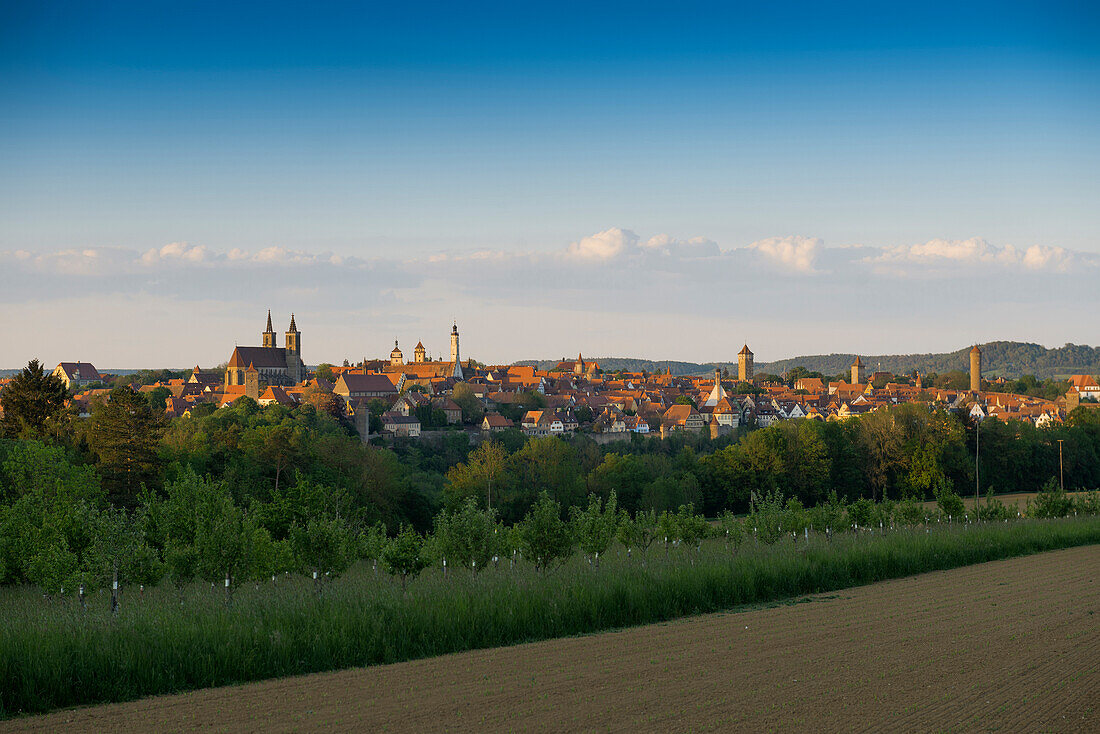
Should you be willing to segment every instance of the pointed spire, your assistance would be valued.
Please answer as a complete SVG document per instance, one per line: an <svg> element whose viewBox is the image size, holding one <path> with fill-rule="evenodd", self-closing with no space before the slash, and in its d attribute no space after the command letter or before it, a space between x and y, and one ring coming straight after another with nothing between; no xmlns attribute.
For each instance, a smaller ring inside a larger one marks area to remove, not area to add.
<svg viewBox="0 0 1100 734"><path fill-rule="evenodd" d="M295 332L297 331L295 321L294 314L292 313L289 330L291 332Z"/></svg>
<svg viewBox="0 0 1100 734"><path fill-rule="evenodd" d="M267 316L267 323L266 332L272 332L273 330L271 316L271 312L269 308Z"/></svg>

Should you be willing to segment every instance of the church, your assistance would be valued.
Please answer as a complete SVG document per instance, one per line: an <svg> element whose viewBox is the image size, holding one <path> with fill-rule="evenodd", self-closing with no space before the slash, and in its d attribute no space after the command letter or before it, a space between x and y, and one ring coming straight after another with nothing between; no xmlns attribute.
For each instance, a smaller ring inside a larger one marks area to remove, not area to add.
<svg viewBox="0 0 1100 734"><path fill-rule="evenodd" d="M383 373L399 373L421 379L440 378L452 378L460 381L464 379L464 372L459 349L459 335L457 323L453 323L450 335L450 361L434 361L427 356L426 349L420 341L414 349L414 358L412 362L406 362L403 353L396 340L388 362L382 368ZM465 367L470 367L468 361Z"/></svg>
<svg viewBox="0 0 1100 734"><path fill-rule="evenodd" d="M272 327L271 314L269 309L266 329L262 334L263 346L240 346L236 347L228 363L225 373L225 383L226 387L246 384L246 374L251 369L257 371L259 380L267 385L295 386L306 378L306 370L301 355L300 333L296 327L294 315L292 314L289 327L285 334L285 348L276 347L276 335Z"/></svg>

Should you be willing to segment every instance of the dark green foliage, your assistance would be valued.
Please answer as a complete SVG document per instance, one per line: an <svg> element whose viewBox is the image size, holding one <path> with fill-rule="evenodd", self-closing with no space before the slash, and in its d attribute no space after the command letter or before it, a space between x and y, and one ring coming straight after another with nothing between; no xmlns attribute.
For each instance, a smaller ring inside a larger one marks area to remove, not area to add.
<svg viewBox="0 0 1100 734"><path fill-rule="evenodd" d="M148 402L139 394L126 387L112 389L106 401L99 402L93 408L88 428L88 441L97 461L97 469L109 499L116 506L131 509L136 506L143 486L159 487L162 470L157 454L162 429L160 423L153 414Z"/></svg>
<svg viewBox="0 0 1100 734"><path fill-rule="evenodd" d="M40 437L46 432L48 420L57 418L63 409L67 393L63 381L51 373L47 373L36 358L30 362L7 386L0 394L3 416L0 425L2 435L13 438L20 437L31 438Z"/></svg>

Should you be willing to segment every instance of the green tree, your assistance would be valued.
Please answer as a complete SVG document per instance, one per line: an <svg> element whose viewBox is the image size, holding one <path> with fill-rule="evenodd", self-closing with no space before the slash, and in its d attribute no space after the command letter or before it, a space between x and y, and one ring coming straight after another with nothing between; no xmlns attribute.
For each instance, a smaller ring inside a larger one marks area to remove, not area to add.
<svg viewBox="0 0 1100 734"><path fill-rule="evenodd" d="M571 507L573 531L582 551L588 558L593 560L598 569L600 554L606 552L617 532L620 520L616 492L612 489L606 504L596 495L590 495L587 508Z"/></svg>
<svg viewBox="0 0 1100 734"><path fill-rule="evenodd" d="M455 385L452 395L452 399L462 410L463 423L471 424L480 422L485 412L484 407L481 401L474 392L472 387L465 383L459 383Z"/></svg>
<svg viewBox="0 0 1100 734"><path fill-rule="evenodd" d="M451 559L452 564L480 571L487 566L491 558L497 551L497 525L494 511L480 509L475 497L468 497L461 506L452 512L444 511L437 516L435 522L435 536L439 543L439 549L444 558Z"/></svg>
<svg viewBox="0 0 1100 734"><path fill-rule="evenodd" d="M296 524L291 528L290 541L294 556L300 568L307 569L313 572L318 594L322 593L325 577L334 577L345 571L356 556L355 538L346 523L336 516L322 516L312 518L302 525Z"/></svg>
<svg viewBox="0 0 1100 734"><path fill-rule="evenodd" d="M574 539L568 524L561 520L561 506L544 490L528 514L518 526L524 556L535 563L536 570L542 571L568 558L574 547Z"/></svg>
<svg viewBox="0 0 1100 734"><path fill-rule="evenodd" d="M333 370L333 365L326 363L320 363L315 372L315 377L332 383L335 383L337 379Z"/></svg>
<svg viewBox="0 0 1100 734"><path fill-rule="evenodd" d="M112 389L107 401L99 403L93 408L89 426L89 444L96 456L100 476L111 503L130 510L136 506L143 485L154 488L159 486L161 469L157 456L161 425L142 396L126 387Z"/></svg>
<svg viewBox="0 0 1100 734"><path fill-rule="evenodd" d="M643 566L649 548L655 540L658 534L656 513L652 510L638 511L632 518L628 516L623 518L620 523L617 535L620 542L627 548L628 552L633 548L639 549L641 553Z"/></svg>
<svg viewBox="0 0 1100 734"><path fill-rule="evenodd" d="M402 589L406 589L408 579L416 577L422 570L428 566L429 561L423 553L424 539L409 526L403 526L397 536L388 542L382 552L382 560L388 572L392 575L397 575L401 577Z"/></svg>
<svg viewBox="0 0 1100 734"><path fill-rule="evenodd" d="M16 376L0 394L0 405L3 409L0 424L3 434L13 438L22 436L32 438L42 436L48 420L59 415L63 410L67 394L64 384L61 379L51 373L46 373L38 360L34 359Z"/></svg>

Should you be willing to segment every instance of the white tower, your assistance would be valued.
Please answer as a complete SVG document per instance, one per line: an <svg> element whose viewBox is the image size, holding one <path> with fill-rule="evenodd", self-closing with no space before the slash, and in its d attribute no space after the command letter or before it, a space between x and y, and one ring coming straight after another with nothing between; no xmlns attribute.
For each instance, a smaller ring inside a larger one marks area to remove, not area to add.
<svg viewBox="0 0 1100 734"><path fill-rule="evenodd" d="M453 324L450 340L451 340L451 359L453 366L452 376L459 380L463 379L463 375L460 358L459 335L456 321Z"/></svg>

